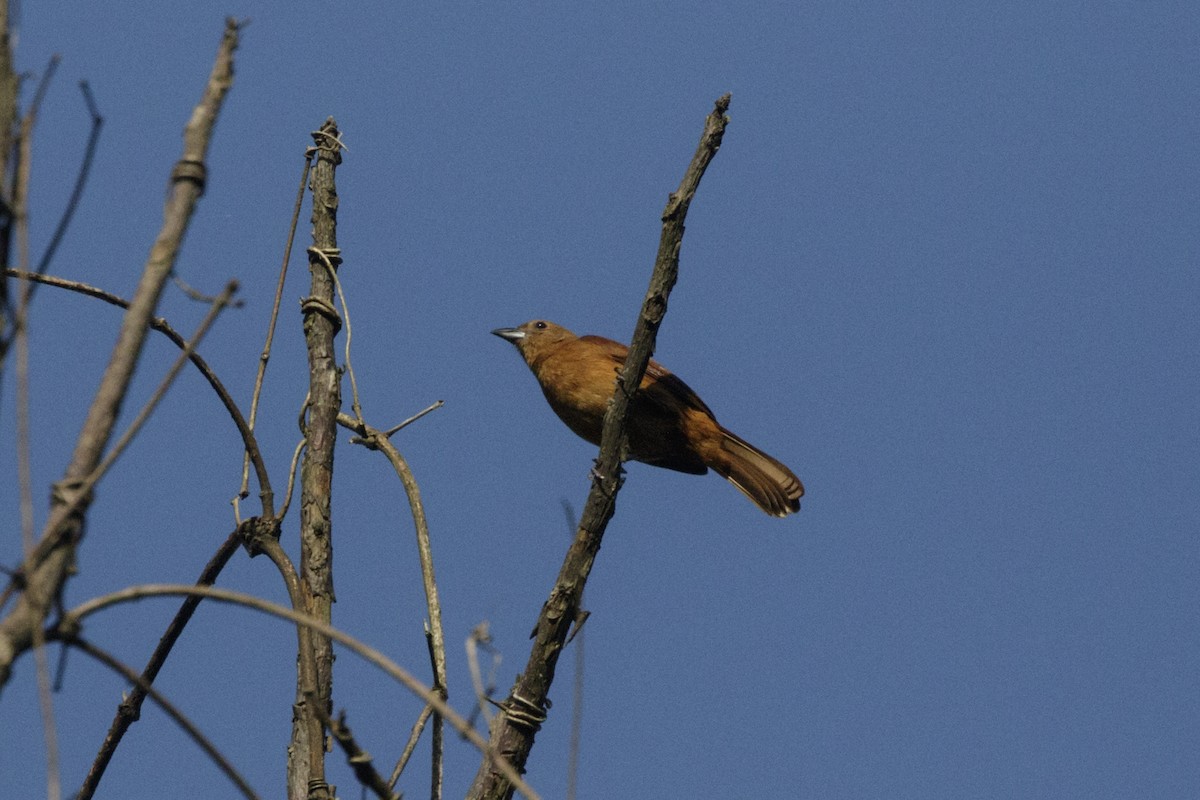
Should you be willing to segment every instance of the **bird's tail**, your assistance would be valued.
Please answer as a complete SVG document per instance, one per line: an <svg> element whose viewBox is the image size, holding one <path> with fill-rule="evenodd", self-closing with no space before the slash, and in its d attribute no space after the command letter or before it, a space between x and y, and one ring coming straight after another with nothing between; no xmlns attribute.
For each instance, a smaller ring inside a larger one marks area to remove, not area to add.
<svg viewBox="0 0 1200 800"><path fill-rule="evenodd" d="M801 482L785 465L751 445L723 427L721 448L709 466L731 483L766 513L779 518L799 510L804 488Z"/></svg>

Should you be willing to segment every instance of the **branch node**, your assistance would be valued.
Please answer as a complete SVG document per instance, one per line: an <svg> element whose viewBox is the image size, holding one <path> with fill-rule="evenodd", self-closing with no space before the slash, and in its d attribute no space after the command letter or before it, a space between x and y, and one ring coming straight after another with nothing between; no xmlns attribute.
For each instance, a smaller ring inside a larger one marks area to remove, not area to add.
<svg viewBox="0 0 1200 800"><path fill-rule="evenodd" d="M525 728L532 733L536 733L547 719L546 712L546 707L526 698L514 691L503 704L498 705L512 724Z"/></svg>
<svg viewBox="0 0 1200 800"><path fill-rule="evenodd" d="M188 181L194 184L199 194L203 195L205 189L207 177L207 169L203 161L190 159L180 159L173 168L170 179L172 183Z"/></svg>
<svg viewBox="0 0 1200 800"><path fill-rule="evenodd" d="M331 267L335 269L341 265L343 260L340 254L340 249L335 247L322 248L315 246L310 246L306 251L311 260L319 260L327 262Z"/></svg>
<svg viewBox="0 0 1200 800"><path fill-rule="evenodd" d="M590 617L591 612L583 609L577 609L573 628L566 640L564 647L570 644L573 640L581 631L588 618Z"/></svg>
<svg viewBox="0 0 1200 800"><path fill-rule="evenodd" d="M281 534L281 522L275 518L267 520L257 516L246 519L238 527L237 532L243 546L251 559L265 552L264 543L270 540L278 541Z"/></svg>
<svg viewBox="0 0 1200 800"><path fill-rule="evenodd" d="M341 163L340 151L344 150L349 153L349 149L341 139L341 133L337 129L335 121L330 116L321 130L311 132L311 136L316 143L316 147L309 150L321 150L332 151L335 165Z"/></svg>
<svg viewBox="0 0 1200 800"><path fill-rule="evenodd" d="M326 318L333 325L335 335L341 328L342 324L340 316L334 306L328 301L315 296L310 296L301 300L301 309L303 314L317 313Z"/></svg>

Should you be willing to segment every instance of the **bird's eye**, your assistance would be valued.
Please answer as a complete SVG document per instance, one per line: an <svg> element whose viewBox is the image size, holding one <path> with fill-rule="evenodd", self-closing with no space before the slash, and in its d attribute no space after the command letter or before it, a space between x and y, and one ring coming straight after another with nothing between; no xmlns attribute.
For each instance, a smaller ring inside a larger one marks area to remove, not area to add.
<svg viewBox="0 0 1200 800"><path fill-rule="evenodd" d="M534 327L537 329L542 330L546 329L547 325L544 321L536 321Z"/></svg>

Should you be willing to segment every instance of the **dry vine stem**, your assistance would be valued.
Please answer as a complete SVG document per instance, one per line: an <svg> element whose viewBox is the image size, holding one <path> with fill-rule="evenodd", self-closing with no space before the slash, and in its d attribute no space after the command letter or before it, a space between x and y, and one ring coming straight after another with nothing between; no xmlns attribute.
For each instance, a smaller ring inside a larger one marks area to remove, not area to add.
<svg viewBox="0 0 1200 800"><path fill-rule="evenodd" d="M725 114L731 101L728 93L716 101L714 111L708 115L698 148L677 191L670 196L662 217L662 232L654 270L636 325L627 359L617 378L617 388L605 414L600 451L593 473L593 482L574 541L567 554L552 591L539 616L529 660L491 726L491 749L523 771L535 736L545 718L548 691L553 680L557 661L570 629L579 616L581 596L607 524L615 510L615 500L622 481L620 464L625 447L625 423L631 397L635 394L654 349L656 334L665 314L669 294L676 281L686 213L705 170L719 148L728 120ZM514 788L486 755L468 795L469 800L510 798Z"/></svg>
<svg viewBox="0 0 1200 800"><path fill-rule="evenodd" d="M184 235L205 183L205 160L215 121L233 78L233 54L239 41L239 23L228 19L216 60L202 98L184 131L184 153L173 169L171 190L164 211L164 224L152 247L140 281L126 313L112 355L88 413L69 464L55 489L51 513L34 554L20 569L25 589L10 613L0 623L0 688L8 682L15 659L31 646L33 638L62 589L73 563L91 497L80 489L81 484L100 463L119 414L143 346L151 317L171 272Z"/></svg>

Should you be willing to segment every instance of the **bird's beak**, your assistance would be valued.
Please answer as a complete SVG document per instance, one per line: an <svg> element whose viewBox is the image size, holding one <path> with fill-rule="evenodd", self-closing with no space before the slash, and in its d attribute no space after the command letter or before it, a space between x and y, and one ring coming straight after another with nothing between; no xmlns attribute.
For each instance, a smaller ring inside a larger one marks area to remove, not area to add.
<svg viewBox="0 0 1200 800"><path fill-rule="evenodd" d="M515 344L526 337L525 332L517 328L499 328L492 331L490 333Z"/></svg>

